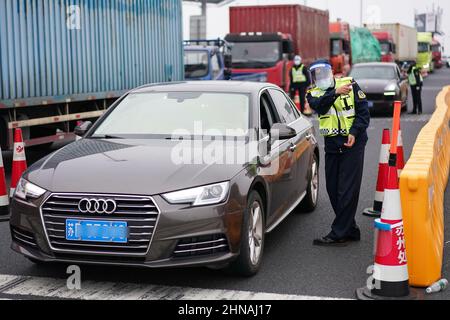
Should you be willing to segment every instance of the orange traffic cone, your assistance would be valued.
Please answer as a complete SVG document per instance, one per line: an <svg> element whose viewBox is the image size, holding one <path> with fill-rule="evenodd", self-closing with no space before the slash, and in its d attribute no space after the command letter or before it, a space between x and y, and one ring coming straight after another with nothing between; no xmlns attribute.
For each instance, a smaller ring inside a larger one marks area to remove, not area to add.
<svg viewBox="0 0 450 320"><path fill-rule="evenodd" d="M305 98L304 114L304 115L309 116L313 114L313 111L311 109L309 104L307 100Z"/></svg>
<svg viewBox="0 0 450 320"><path fill-rule="evenodd" d="M302 111L300 102L300 98L298 93L297 92L294 98L294 102L297 108L300 112Z"/></svg>
<svg viewBox="0 0 450 320"><path fill-rule="evenodd" d="M380 153L379 166L377 183L376 188L374 204L372 208L368 208L364 210L363 215L371 217L380 217L382 209L384 197L384 192L387 181L387 176L389 167L388 163L389 159L390 137L390 133L389 129L383 129L382 142Z"/></svg>
<svg viewBox="0 0 450 320"><path fill-rule="evenodd" d="M14 195L15 189L23 173L27 168L26 158L25 153L25 149L22 134L22 130L19 128L15 129L14 140L14 149L11 180L10 195L11 198Z"/></svg>
<svg viewBox="0 0 450 320"><path fill-rule="evenodd" d="M0 150L0 216L4 216L9 214L9 199L7 191L6 181L4 168L1 147Z"/></svg>
<svg viewBox="0 0 450 320"><path fill-rule="evenodd" d="M403 145L402 132L400 128L398 138L397 157L397 162L398 176L400 177L405 165L404 150Z"/></svg>

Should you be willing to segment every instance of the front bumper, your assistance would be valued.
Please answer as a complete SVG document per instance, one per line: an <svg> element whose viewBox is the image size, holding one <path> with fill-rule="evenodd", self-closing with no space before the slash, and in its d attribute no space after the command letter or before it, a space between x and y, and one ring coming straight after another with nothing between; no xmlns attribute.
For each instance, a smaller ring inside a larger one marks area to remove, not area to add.
<svg viewBox="0 0 450 320"><path fill-rule="evenodd" d="M44 262L58 262L84 264L115 265L149 267L171 267L217 265L232 261L239 253L243 212L246 204L245 199L239 192L232 188L228 199L226 203L211 206L199 207L188 207L181 205L172 205L168 203L160 196L154 196L152 199L159 209L159 216L153 232L150 238L148 249L145 253L103 252L93 252L93 250L67 250L55 247L49 239L48 226L44 227L43 215L40 209L42 204L49 198L50 194L44 195L40 201L30 203L15 199L12 201L11 208L12 215L10 221L12 240L11 249L27 257ZM89 217L75 214L74 219L89 219Z"/></svg>

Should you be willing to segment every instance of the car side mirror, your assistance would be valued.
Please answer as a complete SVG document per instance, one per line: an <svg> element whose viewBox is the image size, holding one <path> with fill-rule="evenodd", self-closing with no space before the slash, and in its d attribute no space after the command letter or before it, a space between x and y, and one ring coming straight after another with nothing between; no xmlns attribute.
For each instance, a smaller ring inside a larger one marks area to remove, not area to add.
<svg viewBox="0 0 450 320"><path fill-rule="evenodd" d="M227 69L231 69L232 67L232 55L230 54L224 54L224 68Z"/></svg>
<svg viewBox="0 0 450 320"><path fill-rule="evenodd" d="M92 126L94 124L90 121L86 121L81 124L75 127L74 131L75 135L83 137Z"/></svg>
<svg viewBox="0 0 450 320"><path fill-rule="evenodd" d="M271 140L273 141L280 140L288 140L294 138L297 134L296 130L286 124L282 123L275 123L272 127L270 131Z"/></svg>

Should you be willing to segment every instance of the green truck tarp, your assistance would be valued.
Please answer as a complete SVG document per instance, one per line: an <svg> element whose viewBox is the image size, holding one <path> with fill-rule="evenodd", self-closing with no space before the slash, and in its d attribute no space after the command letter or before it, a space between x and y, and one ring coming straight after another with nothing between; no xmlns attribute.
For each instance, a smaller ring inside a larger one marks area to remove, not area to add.
<svg viewBox="0 0 450 320"><path fill-rule="evenodd" d="M351 35L352 64L371 62L381 62L381 50L380 45L378 41L367 28L351 28Z"/></svg>

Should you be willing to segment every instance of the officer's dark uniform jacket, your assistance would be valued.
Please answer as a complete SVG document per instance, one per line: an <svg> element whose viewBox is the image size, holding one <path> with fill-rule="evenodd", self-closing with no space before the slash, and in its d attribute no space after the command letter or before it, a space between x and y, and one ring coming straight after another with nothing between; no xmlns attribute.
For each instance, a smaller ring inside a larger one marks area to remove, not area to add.
<svg viewBox="0 0 450 320"><path fill-rule="evenodd" d="M319 117L337 113L335 105L339 99L342 99L351 116L348 117L352 122L351 126L347 132L333 132L334 136L325 136L325 152L330 153L344 153L350 150L343 145L348 142L348 134L355 136L356 140L355 144L352 149L356 149L360 147L364 148L368 140L367 132L366 131L370 122L370 115L367 101L365 95L357 83L353 82L353 93L351 93L352 99L348 96L342 96L336 95L336 88L331 88L320 94L320 97L313 92L320 89L314 88L308 91L307 99L312 109L313 109L318 113ZM341 116L337 129L340 126L345 127ZM344 81L346 80L352 83L352 78L345 78ZM352 100L354 100L355 105L352 107ZM344 82L339 80L336 82ZM354 112L350 112L353 108Z"/></svg>
<svg viewBox="0 0 450 320"><path fill-rule="evenodd" d="M305 64L301 64L298 66L293 66L290 73L289 72L290 78L291 89L292 88L298 88L302 86L308 86L311 84L310 77L308 70L304 65Z"/></svg>

